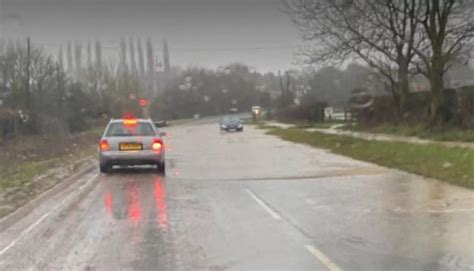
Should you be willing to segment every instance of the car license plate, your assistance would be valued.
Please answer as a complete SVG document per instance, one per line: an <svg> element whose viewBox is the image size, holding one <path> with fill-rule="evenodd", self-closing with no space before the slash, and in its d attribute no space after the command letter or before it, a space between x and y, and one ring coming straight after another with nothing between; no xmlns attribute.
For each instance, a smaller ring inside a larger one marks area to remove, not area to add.
<svg viewBox="0 0 474 271"><path fill-rule="evenodd" d="M119 145L119 149L122 151L131 151L142 150L143 148L142 144L138 143L120 143Z"/></svg>

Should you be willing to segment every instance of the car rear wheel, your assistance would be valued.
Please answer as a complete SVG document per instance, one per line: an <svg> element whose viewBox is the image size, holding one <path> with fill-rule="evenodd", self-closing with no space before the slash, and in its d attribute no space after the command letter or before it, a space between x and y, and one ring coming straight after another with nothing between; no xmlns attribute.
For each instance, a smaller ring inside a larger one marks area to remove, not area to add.
<svg viewBox="0 0 474 271"><path fill-rule="evenodd" d="M166 171L166 169L165 162L161 163L162 162L159 162L156 164L158 173L162 174L164 175Z"/></svg>
<svg viewBox="0 0 474 271"><path fill-rule="evenodd" d="M100 172L103 173L110 173L110 172L112 168L109 164L100 164Z"/></svg>

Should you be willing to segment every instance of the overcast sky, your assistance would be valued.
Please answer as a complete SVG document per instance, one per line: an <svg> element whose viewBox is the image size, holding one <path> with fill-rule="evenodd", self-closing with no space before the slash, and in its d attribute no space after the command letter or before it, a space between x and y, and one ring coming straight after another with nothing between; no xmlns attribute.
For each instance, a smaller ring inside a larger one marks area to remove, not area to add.
<svg viewBox="0 0 474 271"><path fill-rule="evenodd" d="M165 37L169 42L172 64L177 64L182 66L195 65L210 67L215 67L235 61L243 62L256 68L260 71L274 71L297 67L292 65L299 42L299 34L289 18L280 11L282 0L71 0L3 0L1 11L4 35L31 36L33 42L43 45L51 49L70 40L91 40L100 39L104 46L116 47L121 37L151 37L155 44L155 50L159 50ZM115 49L110 48L108 55L116 55Z"/></svg>

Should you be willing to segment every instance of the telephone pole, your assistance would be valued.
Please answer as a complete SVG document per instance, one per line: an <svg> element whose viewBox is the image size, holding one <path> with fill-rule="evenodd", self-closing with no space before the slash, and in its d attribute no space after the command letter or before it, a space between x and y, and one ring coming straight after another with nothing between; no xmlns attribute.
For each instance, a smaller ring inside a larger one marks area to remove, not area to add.
<svg viewBox="0 0 474 271"><path fill-rule="evenodd" d="M4 38L4 30L3 13L4 6L3 4L3 0L0 0L0 40Z"/></svg>
<svg viewBox="0 0 474 271"><path fill-rule="evenodd" d="M27 37L27 47L26 66L26 76L25 95L26 100L25 105L27 110L31 110L31 106L30 89L30 66L31 50L30 37Z"/></svg>

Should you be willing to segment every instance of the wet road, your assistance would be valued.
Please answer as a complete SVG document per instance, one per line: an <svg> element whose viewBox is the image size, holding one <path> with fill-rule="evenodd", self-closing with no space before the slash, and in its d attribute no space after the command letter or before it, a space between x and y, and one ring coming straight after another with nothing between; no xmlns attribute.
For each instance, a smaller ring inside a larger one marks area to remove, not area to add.
<svg viewBox="0 0 474 271"><path fill-rule="evenodd" d="M320 150L279 140L251 127L247 127L244 133L219 134L217 124L204 122L199 124L170 127L167 142L167 177L159 176L148 170L122 170L110 175L100 175L94 170L60 193L46 200L31 213L0 233L0 270L474 270L474 193L469 190L431 181L346 158Z"/></svg>

